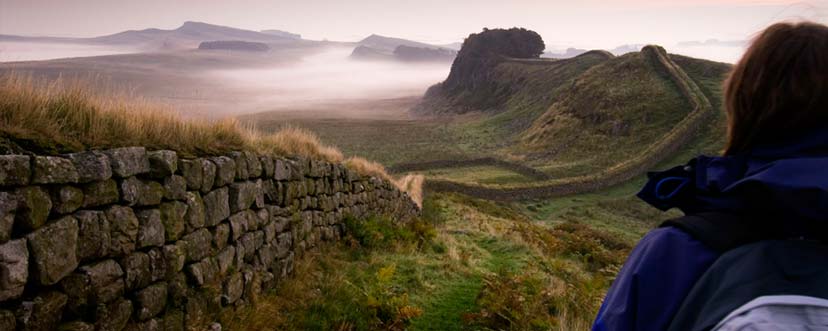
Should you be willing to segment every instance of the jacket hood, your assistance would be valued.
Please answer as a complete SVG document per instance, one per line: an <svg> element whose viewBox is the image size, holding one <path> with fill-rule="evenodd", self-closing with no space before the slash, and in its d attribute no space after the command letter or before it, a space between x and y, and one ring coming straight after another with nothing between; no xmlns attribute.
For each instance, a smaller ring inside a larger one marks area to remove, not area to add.
<svg viewBox="0 0 828 331"><path fill-rule="evenodd" d="M828 218L828 129L813 132L781 144L761 146L743 154L719 157L699 156L684 165L660 172L648 173L649 180L638 194L639 198L662 210L678 208L687 214L712 211L769 218L784 218L786 223L792 230L809 228L808 223L818 222L824 227Z"/></svg>

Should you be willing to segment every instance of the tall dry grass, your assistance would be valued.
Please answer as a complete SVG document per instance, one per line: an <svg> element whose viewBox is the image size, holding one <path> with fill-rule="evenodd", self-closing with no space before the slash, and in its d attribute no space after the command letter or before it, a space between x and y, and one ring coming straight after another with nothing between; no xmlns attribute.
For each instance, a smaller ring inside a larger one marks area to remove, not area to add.
<svg viewBox="0 0 828 331"><path fill-rule="evenodd" d="M274 133L264 133L243 125L234 118L215 121L182 118L173 108L121 93L98 93L86 83L80 80L59 79L49 82L37 81L30 76L14 74L0 75L0 145L14 145L18 148L37 153L52 154L128 146L144 146L150 149L170 149L185 155L214 155L236 150L249 150L264 154L287 156L301 156L338 163L343 161L346 166L363 174L375 176L395 182L382 165L357 157L352 157L346 160L341 152L334 147L323 144L314 133L300 128L286 127ZM416 192L413 196L421 196L421 189L406 182L400 189L406 188Z"/></svg>

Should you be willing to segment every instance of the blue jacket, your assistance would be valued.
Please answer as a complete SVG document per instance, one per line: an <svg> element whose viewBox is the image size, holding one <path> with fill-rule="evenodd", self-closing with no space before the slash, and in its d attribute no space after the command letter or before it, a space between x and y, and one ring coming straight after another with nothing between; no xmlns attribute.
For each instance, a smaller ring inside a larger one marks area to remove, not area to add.
<svg viewBox="0 0 828 331"><path fill-rule="evenodd" d="M650 179L638 195L644 201L662 210L678 208L686 214L714 211L745 215L777 216L785 221L778 224L780 232L789 237L808 236L814 224L825 224L828 219L828 130L818 130L774 146L762 146L740 155L717 157L700 156L681 166L662 172L649 174ZM646 235L633 250L612 285L600 309L593 326L592 331L637 331L666 329L683 300L698 279L718 257L719 253L707 247L678 228L659 228Z"/></svg>
<svg viewBox="0 0 828 331"><path fill-rule="evenodd" d="M667 227L653 230L642 239L632 252L613 284L604 300L592 329L594 331L625 331L629 330L648 331L662 331L666 329L684 298L698 279L717 258L719 253L708 248L683 231L676 228Z"/></svg>

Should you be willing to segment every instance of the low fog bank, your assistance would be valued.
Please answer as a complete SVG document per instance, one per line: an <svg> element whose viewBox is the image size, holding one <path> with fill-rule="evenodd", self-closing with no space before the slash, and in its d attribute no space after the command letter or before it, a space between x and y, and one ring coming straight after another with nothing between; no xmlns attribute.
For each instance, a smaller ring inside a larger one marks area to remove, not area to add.
<svg viewBox="0 0 828 331"><path fill-rule="evenodd" d="M34 42L0 41L0 62L35 61L78 57L99 56L104 55L123 54L140 52L138 48L97 45L66 43Z"/></svg>
<svg viewBox="0 0 828 331"><path fill-rule="evenodd" d="M208 72L206 79L218 82L233 90L242 91L249 98L243 102L254 107L240 106L239 112L279 110L287 110L327 104L334 102L401 98L413 96L421 96L429 86L445 79L450 71L450 63L432 63L424 64L387 61L372 61L356 60L349 58L353 48L347 47L331 47L303 58L300 63L269 68L249 69L219 70Z"/></svg>

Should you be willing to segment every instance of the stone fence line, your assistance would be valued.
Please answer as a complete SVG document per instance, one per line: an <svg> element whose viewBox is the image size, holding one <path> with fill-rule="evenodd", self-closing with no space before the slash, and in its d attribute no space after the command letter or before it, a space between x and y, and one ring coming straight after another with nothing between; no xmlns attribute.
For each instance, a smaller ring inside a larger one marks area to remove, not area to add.
<svg viewBox="0 0 828 331"><path fill-rule="evenodd" d="M415 203L387 180L362 175L340 164L301 158L282 158L237 151L220 156L180 159L175 151L148 151L140 146L53 156L0 155L0 330L206 330L223 306L242 305L291 274L294 261L308 249L343 236L345 217L360 219L372 215L388 215L403 221L420 213Z"/></svg>

